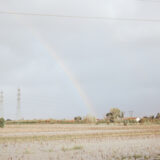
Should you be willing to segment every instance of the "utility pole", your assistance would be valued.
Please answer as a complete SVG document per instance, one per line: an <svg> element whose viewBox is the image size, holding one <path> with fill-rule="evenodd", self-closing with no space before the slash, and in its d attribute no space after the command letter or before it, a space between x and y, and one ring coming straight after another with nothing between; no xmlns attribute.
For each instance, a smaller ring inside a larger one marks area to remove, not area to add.
<svg viewBox="0 0 160 160"><path fill-rule="evenodd" d="M3 91L1 91L0 94L0 118L4 118L3 111Z"/></svg>
<svg viewBox="0 0 160 160"><path fill-rule="evenodd" d="M19 88L17 91L17 111L16 116L17 120L20 120L21 118L21 90Z"/></svg>
<svg viewBox="0 0 160 160"><path fill-rule="evenodd" d="M129 111L129 116L132 117L133 117L133 111Z"/></svg>
<svg viewBox="0 0 160 160"><path fill-rule="evenodd" d="M125 117L126 112L124 110L123 115Z"/></svg>

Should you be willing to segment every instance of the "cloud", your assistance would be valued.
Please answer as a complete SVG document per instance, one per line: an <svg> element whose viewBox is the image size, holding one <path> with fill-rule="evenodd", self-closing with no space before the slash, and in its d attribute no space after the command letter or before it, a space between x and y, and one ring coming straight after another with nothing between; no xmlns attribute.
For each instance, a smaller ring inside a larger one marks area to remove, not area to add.
<svg viewBox="0 0 160 160"><path fill-rule="evenodd" d="M102 116L111 106L118 107L125 111L130 110L135 110L137 115L143 115L145 110L147 114L158 112L160 103L158 96L160 87L159 60L160 23L142 22L94 20L73 19L49 17L43 17L4 15L0 15L0 72L1 76L0 83L1 88L7 93L6 102L7 100L6 109L6 117L13 117L13 112L16 108L16 89L19 85L22 89L23 97L22 111L25 118L50 117L62 118L67 117L71 118L79 114L84 115L88 112L83 101L62 68L58 64L56 59L52 58L40 38L51 47L66 64L84 89L89 98L92 100L98 114ZM40 0L28 1L17 0L13 2L10 0L6 0L1 2L0 10L9 11L25 12L57 14L79 16L96 16L116 17L157 19L160 12L157 5L133 0L129 2L125 0L119 1L97 1L85 0L79 1L69 0L53 1L49 0L45 1ZM153 12L149 12L151 7ZM14 103L14 109L11 107Z"/></svg>

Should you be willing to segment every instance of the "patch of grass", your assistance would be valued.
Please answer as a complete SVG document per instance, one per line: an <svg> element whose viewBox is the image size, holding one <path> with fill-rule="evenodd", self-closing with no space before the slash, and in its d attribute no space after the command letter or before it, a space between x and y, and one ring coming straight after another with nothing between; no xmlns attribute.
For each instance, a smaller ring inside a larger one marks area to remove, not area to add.
<svg viewBox="0 0 160 160"><path fill-rule="evenodd" d="M145 131L139 132L133 132L135 133L128 131L130 132L121 132L117 133L113 132L104 133L98 134L100 133L85 134L81 134L71 135L73 134L67 135L68 134L60 135L48 135L50 136L45 135L41 135L27 136L6 136L0 137L0 143L6 143L10 141L17 142L34 141L48 141L53 140L70 139L76 139L87 138L91 138L108 137L127 137L125 136L132 137L144 136L151 135L160 135L160 131L159 130L151 131L153 130L149 131L143 132Z"/></svg>
<svg viewBox="0 0 160 160"><path fill-rule="evenodd" d="M137 154L133 155L133 157L135 160L141 158L142 158L142 156Z"/></svg>
<svg viewBox="0 0 160 160"><path fill-rule="evenodd" d="M61 151L62 150L64 152L68 151L69 149L70 148L62 147Z"/></svg>
<svg viewBox="0 0 160 160"><path fill-rule="evenodd" d="M145 160L149 160L150 158L150 156L146 156L145 154L144 158Z"/></svg>
<svg viewBox="0 0 160 160"><path fill-rule="evenodd" d="M83 149L83 146L74 146L71 148L62 147L62 149L61 149L63 152L75 150L79 150Z"/></svg>
<svg viewBox="0 0 160 160"><path fill-rule="evenodd" d="M121 159L122 160L124 160L128 158L126 156L122 156Z"/></svg>
<svg viewBox="0 0 160 160"><path fill-rule="evenodd" d="M75 150L79 150L83 149L83 146L75 146L71 149Z"/></svg>
<svg viewBox="0 0 160 160"><path fill-rule="evenodd" d="M54 150L53 149L49 149L48 152L53 152Z"/></svg>
<svg viewBox="0 0 160 160"><path fill-rule="evenodd" d="M27 149L22 153L27 154L32 154L34 152L32 152Z"/></svg>

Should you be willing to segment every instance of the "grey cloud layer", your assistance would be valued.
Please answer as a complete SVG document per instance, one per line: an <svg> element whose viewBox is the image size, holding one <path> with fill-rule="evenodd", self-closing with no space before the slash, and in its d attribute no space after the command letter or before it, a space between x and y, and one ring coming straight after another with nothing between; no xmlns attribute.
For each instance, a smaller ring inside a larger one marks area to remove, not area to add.
<svg viewBox="0 0 160 160"><path fill-rule="evenodd" d="M47 17L16 16L10 15L0 15L0 71L1 75L0 84L1 88L6 92L6 117L14 117L13 113L16 107L15 95L17 86L21 86L23 98L22 109L24 118L52 117L59 118L70 118L77 114L85 115L88 111L72 83L57 62L50 54L41 40L41 39L55 51L59 57L61 57L73 73L80 83L93 103L97 112L100 116L109 110L110 107L120 107L123 111L133 110L139 115L145 114L158 113L160 104L159 98L160 84L159 62L160 40L160 23L142 22L131 22L95 20L84 20ZM119 1L78 1L73 0L65 1L40 1L42 0L26 1L18 0L14 1L8 0L0 0L0 10L6 10L26 12L59 14L74 15L123 17L157 19L160 14L157 4L133 0L129 2L125 0Z"/></svg>

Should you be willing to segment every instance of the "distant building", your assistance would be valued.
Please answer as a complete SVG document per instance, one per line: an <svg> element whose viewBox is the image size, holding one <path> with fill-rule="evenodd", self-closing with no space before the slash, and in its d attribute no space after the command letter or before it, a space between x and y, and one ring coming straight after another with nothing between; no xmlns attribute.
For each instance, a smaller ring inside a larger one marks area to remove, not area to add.
<svg viewBox="0 0 160 160"><path fill-rule="evenodd" d="M126 117L122 119L125 120L135 120L137 122L141 121L140 120L140 118L138 117Z"/></svg>
<svg viewBox="0 0 160 160"><path fill-rule="evenodd" d="M138 116L136 119L137 123L138 122L141 120Z"/></svg>

